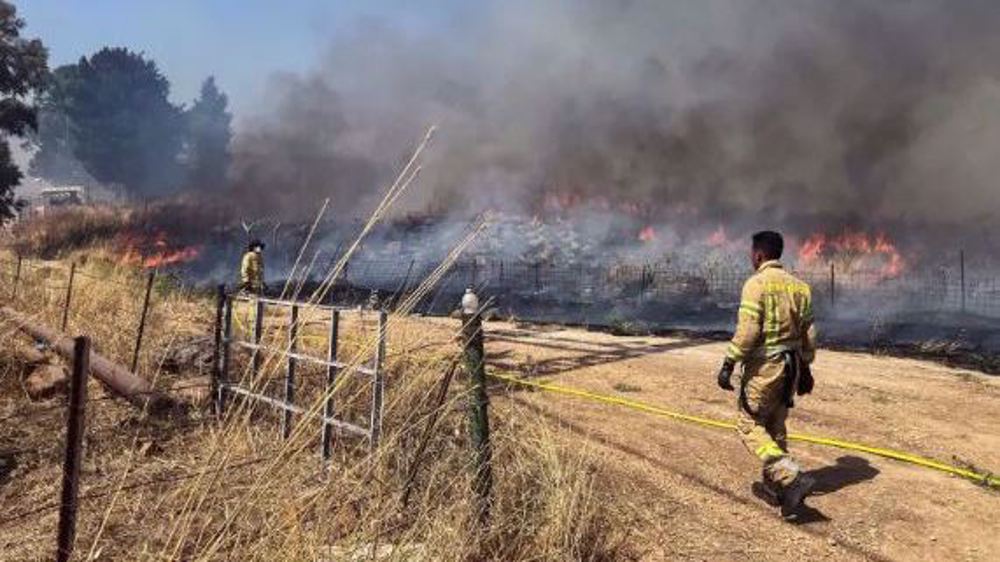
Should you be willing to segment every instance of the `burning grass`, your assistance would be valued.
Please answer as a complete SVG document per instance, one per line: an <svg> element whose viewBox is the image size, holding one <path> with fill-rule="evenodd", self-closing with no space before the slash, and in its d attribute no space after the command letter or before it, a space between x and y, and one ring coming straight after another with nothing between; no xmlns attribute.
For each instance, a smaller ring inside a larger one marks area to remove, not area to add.
<svg viewBox="0 0 1000 562"><path fill-rule="evenodd" d="M106 252L116 254L115 259L123 264L152 268L190 261L198 257L205 235L218 225L227 223L226 212L212 202L180 199L158 202L139 208L104 205L76 206L53 210L42 216L16 224L4 242L11 251L22 256L47 260L62 258L75 251L103 247Z"/></svg>

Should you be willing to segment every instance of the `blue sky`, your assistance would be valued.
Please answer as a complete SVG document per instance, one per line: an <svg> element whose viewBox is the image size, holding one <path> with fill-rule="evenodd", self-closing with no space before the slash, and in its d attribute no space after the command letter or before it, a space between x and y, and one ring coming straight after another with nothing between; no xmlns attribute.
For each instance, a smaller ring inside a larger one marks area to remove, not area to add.
<svg viewBox="0 0 1000 562"><path fill-rule="evenodd" d="M222 88L230 95L234 109L238 115L251 109L268 76L277 71L302 71L314 64L331 40L363 18L377 17L408 29L432 32L440 24L456 16L460 0L437 0L418 2L379 0L89 0L13 0L20 14L27 22L26 37L40 37L50 50L51 67L72 62L105 46L123 46L144 53L155 60L172 84L174 102L189 102L196 94L201 81L208 75L215 75Z"/></svg>

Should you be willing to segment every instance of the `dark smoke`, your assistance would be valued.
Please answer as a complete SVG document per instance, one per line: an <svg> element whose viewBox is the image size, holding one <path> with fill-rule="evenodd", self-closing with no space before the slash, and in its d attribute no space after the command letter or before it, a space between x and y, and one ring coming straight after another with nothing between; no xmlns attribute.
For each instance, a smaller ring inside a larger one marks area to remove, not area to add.
<svg viewBox="0 0 1000 562"><path fill-rule="evenodd" d="M992 0L837 0L713 0L701 2L565 0L550 2L507 0L464 12L461 21L429 38L376 22L363 23L350 37L335 39L322 65L307 76L279 76L263 116L245 123L235 140L233 182L249 212L304 216L315 211L323 197L332 197L334 212L343 217L362 216L430 122L441 129L417 188L403 203L405 210L468 216L487 207L533 215L559 205L586 203L593 208L625 211L653 224L727 224L732 233L759 226L793 227L803 233L818 226L883 229L889 225L962 226L995 224L1000 204L996 182L1000 174L1000 5Z"/></svg>

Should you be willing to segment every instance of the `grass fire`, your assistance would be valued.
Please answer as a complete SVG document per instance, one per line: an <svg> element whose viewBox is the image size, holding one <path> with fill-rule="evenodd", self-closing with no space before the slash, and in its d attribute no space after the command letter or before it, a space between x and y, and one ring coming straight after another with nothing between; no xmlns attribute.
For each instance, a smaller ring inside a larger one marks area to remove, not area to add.
<svg viewBox="0 0 1000 562"><path fill-rule="evenodd" d="M0 1L0 300L0 561L43 560L833 560L996 560L1000 554L998 409L1000 405L1000 270L997 219L999 6L984 2L665 1L515 0L413 7L395 3L323 3L295 0L269 11L228 0L163 9L117 0L88 4Z"/></svg>

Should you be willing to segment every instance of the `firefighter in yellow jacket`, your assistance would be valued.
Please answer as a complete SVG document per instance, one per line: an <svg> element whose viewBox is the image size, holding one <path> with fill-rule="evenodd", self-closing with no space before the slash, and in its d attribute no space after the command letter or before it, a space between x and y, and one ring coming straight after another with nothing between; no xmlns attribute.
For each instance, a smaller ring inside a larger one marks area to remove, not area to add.
<svg viewBox="0 0 1000 562"><path fill-rule="evenodd" d="M266 286L264 282L264 265L262 252L265 246L263 242L257 239L249 241L247 250L242 257L241 266L241 290L258 295L262 294L266 290Z"/></svg>
<svg viewBox="0 0 1000 562"><path fill-rule="evenodd" d="M780 261L784 245L782 236L775 232L759 232L753 236L751 258L755 273L743 286L736 331L718 375L718 385L726 390L734 390L731 380L736 363L742 363L743 368L738 395L738 432L745 446L762 461L763 484L760 488L766 498L781 506L782 516L793 517L815 483L788 454L786 419L795 394L811 393L813 381L810 366L815 356L815 336L810 287L783 269Z"/></svg>

